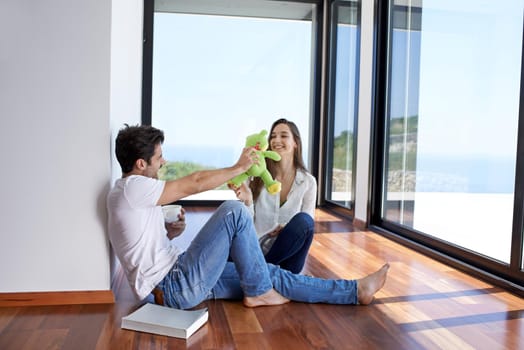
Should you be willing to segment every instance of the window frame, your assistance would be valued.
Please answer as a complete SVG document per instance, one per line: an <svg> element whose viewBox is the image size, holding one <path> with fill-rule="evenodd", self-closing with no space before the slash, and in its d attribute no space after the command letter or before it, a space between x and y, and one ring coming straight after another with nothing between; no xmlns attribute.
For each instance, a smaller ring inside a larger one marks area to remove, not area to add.
<svg viewBox="0 0 524 350"><path fill-rule="evenodd" d="M339 7L351 7L356 6L358 13L357 26L361 26L361 1L352 1L334 0L329 2L329 8L328 33L326 61L328 62L327 67L326 105L325 132L324 146L327 152L323 161L324 165L324 172L321 176L325 179L322 191L322 197L324 206L348 218L353 219L355 214L355 198L356 166L358 134L359 80L360 54L361 40L360 29L358 34L356 46L358 50L355 64L356 68L355 97L353 129L352 173L350 207L343 205L332 199L328 199L332 191L333 157L334 137L336 81L337 55L338 13Z"/></svg>

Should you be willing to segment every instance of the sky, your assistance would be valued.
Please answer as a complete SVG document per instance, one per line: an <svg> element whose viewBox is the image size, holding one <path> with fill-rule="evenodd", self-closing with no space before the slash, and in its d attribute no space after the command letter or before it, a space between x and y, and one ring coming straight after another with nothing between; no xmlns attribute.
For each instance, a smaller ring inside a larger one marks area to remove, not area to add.
<svg viewBox="0 0 524 350"><path fill-rule="evenodd" d="M153 81L153 124L167 131L165 146L206 147L220 150L237 147L239 155L247 135L269 128L274 120L284 117L296 122L301 131L305 147L309 142L311 59L311 22L283 20L155 13ZM392 41L392 71L390 118L419 115L417 154L421 157L433 156L452 157L502 157L512 164L515 158L520 84L523 0L509 0L498 2L480 0L424 0L420 31L395 30ZM345 118L354 109L353 86L356 64L356 28L342 25L339 29L335 135L353 126Z"/></svg>
<svg viewBox="0 0 524 350"><path fill-rule="evenodd" d="M514 156L516 151L516 139L520 86L523 1L513 1L493 2L470 0L460 0L460 4L432 0L423 2L422 27L420 38L415 38L420 48L419 117L419 152L438 153L445 155L457 155ZM446 142L442 142L443 135L446 135Z"/></svg>
<svg viewBox="0 0 524 350"><path fill-rule="evenodd" d="M244 144L246 136L264 129L268 130L274 120L284 117L298 124L307 145L309 131L310 101L311 22L281 20L249 19L235 17L185 15L157 13L155 19L153 82L154 87L153 102L153 119L155 124L170 131L166 144L188 145L229 146L238 144L239 153Z"/></svg>

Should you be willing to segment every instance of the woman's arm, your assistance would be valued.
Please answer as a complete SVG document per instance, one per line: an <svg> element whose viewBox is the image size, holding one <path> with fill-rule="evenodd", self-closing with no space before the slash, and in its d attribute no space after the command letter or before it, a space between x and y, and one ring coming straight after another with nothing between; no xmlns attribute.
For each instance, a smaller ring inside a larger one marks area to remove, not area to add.
<svg viewBox="0 0 524 350"><path fill-rule="evenodd" d="M313 219L315 216L316 200L317 190L317 186L315 178L311 176L306 178L307 186L302 202L302 206L301 211L309 214Z"/></svg>
<svg viewBox="0 0 524 350"><path fill-rule="evenodd" d="M243 182L239 187L235 187L234 185L229 185L229 188L233 190L238 199L244 203L248 209L252 217L254 217L254 205L252 192L247 182Z"/></svg>
<svg viewBox="0 0 524 350"><path fill-rule="evenodd" d="M235 187L233 184L228 187L234 191L237 198L241 201L247 206L252 206L253 202L253 199L252 192L247 182L243 182L239 187Z"/></svg>

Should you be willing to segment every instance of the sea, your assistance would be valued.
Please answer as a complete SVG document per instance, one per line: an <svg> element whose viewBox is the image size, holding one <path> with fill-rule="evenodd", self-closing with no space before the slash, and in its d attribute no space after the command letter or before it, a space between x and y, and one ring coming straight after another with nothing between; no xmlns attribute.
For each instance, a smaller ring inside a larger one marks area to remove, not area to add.
<svg viewBox="0 0 524 350"><path fill-rule="evenodd" d="M477 193L513 193L515 182L515 159L507 157L454 156L418 155L416 169L416 192L454 192ZM223 146L212 146L178 145L176 146L164 146L163 150L165 159L169 161L184 161L196 163L210 167L217 168L227 167L236 163L243 148L238 148Z"/></svg>
<svg viewBox="0 0 524 350"><path fill-rule="evenodd" d="M203 146L187 145L177 145L175 146L163 146L163 152L164 158L168 161L180 161L196 163L207 167L220 168L231 166L235 164L243 148L238 148L223 146L211 146L207 145Z"/></svg>
<svg viewBox="0 0 524 350"><path fill-rule="evenodd" d="M443 182L448 184L452 183L456 184L455 189L451 188L451 192L480 193L514 193L516 160L510 157L450 156L442 156L428 155L418 157L416 166L417 182L416 192L438 192L443 190L439 188L438 183Z"/></svg>

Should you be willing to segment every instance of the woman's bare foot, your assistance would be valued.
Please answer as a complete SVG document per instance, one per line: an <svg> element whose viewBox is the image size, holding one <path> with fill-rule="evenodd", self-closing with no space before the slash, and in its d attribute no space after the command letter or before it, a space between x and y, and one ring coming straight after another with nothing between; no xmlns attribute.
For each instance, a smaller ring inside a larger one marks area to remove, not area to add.
<svg viewBox="0 0 524 350"><path fill-rule="evenodd" d="M367 305L372 302L375 293L382 288L386 280L387 274L389 268L389 264L387 263L380 268L380 269L369 275L361 279L357 280L357 286L358 300L359 304L363 305Z"/></svg>
<svg viewBox="0 0 524 350"><path fill-rule="evenodd" d="M270 289L269 291L264 293L264 294L253 297L244 297L243 302L246 307L255 307L262 306L279 305L284 304L289 302L289 299L285 298L274 289Z"/></svg>

